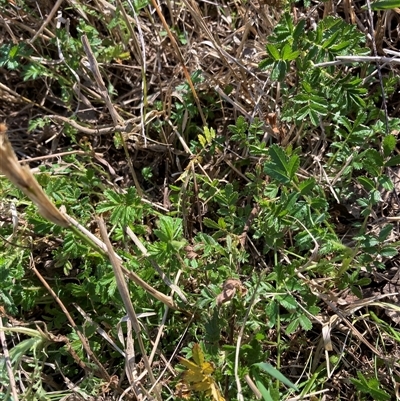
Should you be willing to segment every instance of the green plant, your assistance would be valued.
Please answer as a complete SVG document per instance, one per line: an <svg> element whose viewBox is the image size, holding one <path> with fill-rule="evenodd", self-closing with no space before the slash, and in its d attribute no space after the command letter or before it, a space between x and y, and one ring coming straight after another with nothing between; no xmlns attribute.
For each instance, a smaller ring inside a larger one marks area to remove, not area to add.
<svg viewBox="0 0 400 401"><path fill-rule="evenodd" d="M391 399L390 395L384 390L380 388L379 380L375 378L368 378L364 376L361 372L357 372L357 379L355 378L350 379L355 386L360 396L360 399L369 399L370 396L375 400L383 401Z"/></svg>
<svg viewBox="0 0 400 401"><path fill-rule="evenodd" d="M306 117L313 126L320 126L320 119L330 118L338 112L348 115L358 108L365 108L366 104L362 97L368 92L362 85L362 79L334 67L314 67L315 64L331 61L337 56L344 55L365 55L369 52L363 45L365 38L355 28L338 18L328 17L320 21L314 30L305 30L305 20L301 20L295 27L292 17L286 12L270 37L266 49L269 57L263 60L260 64L261 69L271 68L272 79L284 82L286 76L291 70L294 62L296 67L293 73L298 84L291 88L284 85L283 90L285 107L282 116L282 120L293 121L300 124Z"/></svg>
<svg viewBox="0 0 400 401"><path fill-rule="evenodd" d="M397 209L387 196L396 189L397 143L400 124L395 115L399 80L395 72L384 71L379 83L374 65L336 57L368 55L365 34L339 16L320 18L308 9L309 2L296 3L297 16L291 10L291 2L267 2L281 18L267 40L266 57L259 66L271 72L267 80L242 53L255 32L269 32L262 9L256 16L252 2L199 5L182 3L176 9L167 1L158 15L156 4L144 1L86 4L76 1L55 20L38 23L53 10L43 3L32 9L31 3L19 0L15 9L12 2L2 2L1 18L8 24L0 46L3 89L16 98L2 101L11 126L9 137L20 157L28 158L50 203L41 208L34 182L22 179L29 173L17 163L0 165L21 191L0 177L0 293L3 328L20 399L58 400L70 394L69 383L82 398L115 397L209 400L280 400L317 397L348 398L354 397L390 399L396 380L394 354L400 340L392 315L399 310L388 294L383 303L374 291L382 285L375 277L395 286L387 270L397 266ZM109 97L105 108L105 89L97 84L80 36L87 36ZM11 374L4 363L0 363L0 399L10 398ZM0 124L0 150L7 161L12 151L5 149L4 126ZM388 98L388 118L381 109L382 89ZM163 32L171 31L177 38L177 49ZM186 80L186 68L190 71L197 96ZM52 219L55 206L69 215ZM152 365L142 370L147 353ZM118 284L126 283L127 293L120 291ZM18 135L27 126L30 134ZM163 385L155 385L150 373Z"/></svg>

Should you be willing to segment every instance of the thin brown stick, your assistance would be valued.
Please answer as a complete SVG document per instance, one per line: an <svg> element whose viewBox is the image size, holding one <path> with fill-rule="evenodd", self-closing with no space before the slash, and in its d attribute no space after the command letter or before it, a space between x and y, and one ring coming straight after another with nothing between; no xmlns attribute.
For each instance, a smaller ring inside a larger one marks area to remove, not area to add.
<svg viewBox="0 0 400 401"><path fill-rule="evenodd" d="M104 221L100 216L97 221L99 226L102 238L107 247L109 257L114 273L118 289L121 297L125 306L126 311L134 329L136 334L145 367L148 373L151 383L155 385L156 381L152 371L143 341L141 335L141 331L138 319L137 319L135 311L130 298L129 290L124 278L123 271L120 261L117 258L110 241L108 235ZM158 388L158 386L154 386L154 391L158 401L162 401Z"/></svg>
<svg viewBox="0 0 400 401"><path fill-rule="evenodd" d="M11 391L13 398L14 401L19 401L16 385L15 379L12 367L9 353L7 345L7 341L3 329L3 323L1 315L0 317L0 341L2 346L5 363L9 378L9 380Z"/></svg>
<svg viewBox="0 0 400 401"><path fill-rule="evenodd" d="M126 231L129 236L133 241L139 249L142 254L148 259L154 268L158 273L166 285L172 290L176 292L179 296L183 302L188 303L187 299L183 293L177 285L171 282L171 281L162 270L158 265L155 260L151 257L147 250L132 230L127 226Z"/></svg>
<svg viewBox="0 0 400 401"><path fill-rule="evenodd" d="M88 153L84 151L78 150L74 150L76 151L69 151L46 155L30 158L19 160L19 164L24 163L36 161L40 161L48 159L56 158L60 157L74 154L79 155L88 155ZM103 154L98 153L96 155L101 155Z"/></svg>
<svg viewBox="0 0 400 401"><path fill-rule="evenodd" d="M53 223L65 228L69 226L69 223L65 216L61 213L49 199L34 177L32 172L28 166L21 166L18 161L17 157L6 134L7 128L5 124L0 124L0 174L3 174L33 202L37 206L39 214Z"/></svg>
<svg viewBox="0 0 400 401"><path fill-rule="evenodd" d="M157 13L171 41L173 47L177 55L178 59L181 64L183 71L192 93L201 118L204 126L206 126L206 120L201 106L200 101L193 83L189 73L187 69L181 52L174 36L169 28L169 27L160 8L155 0L150 0Z"/></svg>
<svg viewBox="0 0 400 401"><path fill-rule="evenodd" d="M41 282L60 307L62 311L65 315L70 323L72 327L77 334L83 346L89 357L97 366L100 377L108 382L111 382L111 377L103 366L94 354L90 347L89 343L86 338L80 330L76 324L72 317L63 303L44 278L31 261L31 268ZM86 367L87 371L89 369Z"/></svg>
<svg viewBox="0 0 400 401"><path fill-rule="evenodd" d="M81 40L87 57L89 62L90 69L92 73L99 90L104 100L109 111L115 126L117 126L121 124L123 120L121 116L120 117L112 103L99 69L97 61L92 51L90 44L86 35L82 35Z"/></svg>
<svg viewBox="0 0 400 401"><path fill-rule="evenodd" d="M0 81L0 90L3 90L12 95L20 101L27 103L32 106L38 107L38 108L51 114L53 113L53 110L50 110L50 109L23 96L11 89L2 83Z"/></svg>
<svg viewBox="0 0 400 401"><path fill-rule="evenodd" d="M64 0L57 0L56 4L53 7L51 11L48 15L46 19L42 25L31 40L28 42L33 43L37 38L42 33L45 28L50 22L54 17L58 9L61 5L63 1Z"/></svg>
<svg viewBox="0 0 400 401"><path fill-rule="evenodd" d="M122 266L122 270L124 274L138 285L148 292L151 295L167 306L175 310L179 310L179 309L172 299L173 298L169 297L153 288L143 280L135 273L127 269Z"/></svg>

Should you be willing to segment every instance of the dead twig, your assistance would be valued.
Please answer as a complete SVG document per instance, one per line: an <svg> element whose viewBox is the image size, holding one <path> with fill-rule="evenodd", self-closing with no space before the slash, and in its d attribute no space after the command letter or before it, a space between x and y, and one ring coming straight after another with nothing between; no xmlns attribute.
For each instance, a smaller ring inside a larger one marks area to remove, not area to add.
<svg viewBox="0 0 400 401"><path fill-rule="evenodd" d="M7 128L5 124L0 124L0 173L3 174L30 199L38 208L39 214L43 216L46 219L64 228L69 227L69 223L65 216L60 212L48 198L34 177L29 167L20 165L6 134Z"/></svg>
<svg viewBox="0 0 400 401"><path fill-rule="evenodd" d="M19 400L14 374L12 367L5 334L3 330L3 323L2 316L0 316L0 340L2 347L5 363L9 379L9 388L10 388L13 399L13 400L17 401Z"/></svg>
<svg viewBox="0 0 400 401"><path fill-rule="evenodd" d="M74 330L78 336L81 342L83 347L87 353L89 357L97 366L99 376L108 382L112 379L104 367L100 362L91 349L89 343L84 335L76 324L69 312L61 300L49 285L42 275L36 268L31 259L31 269L42 283L43 285L53 298L60 307L62 311L65 315ZM85 369L89 371L90 369L84 363L80 365Z"/></svg>
<svg viewBox="0 0 400 401"><path fill-rule="evenodd" d="M154 377L144 344L141 335L141 330L133 305L131 301L128 287L125 281L121 264L117 258L107 234L106 227L103 219L99 216L98 223L103 240L107 247L109 258L113 268L119 292L123 301L126 310L136 334L137 339L142 356L144 364L152 384L155 385L156 381ZM158 386L154 386L154 390L157 400L162 401Z"/></svg>

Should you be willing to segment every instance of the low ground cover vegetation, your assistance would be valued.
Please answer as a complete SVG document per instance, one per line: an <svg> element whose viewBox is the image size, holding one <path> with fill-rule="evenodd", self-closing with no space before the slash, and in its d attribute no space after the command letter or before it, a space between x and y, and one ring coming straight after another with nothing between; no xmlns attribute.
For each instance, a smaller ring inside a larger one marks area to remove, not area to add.
<svg viewBox="0 0 400 401"><path fill-rule="evenodd" d="M0 381L0 400L309 400L389 400L399 398L400 323L399 216L398 90L397 15L386 3L258 1L72 1L42 2L0 0L0 174Z"/></svg>

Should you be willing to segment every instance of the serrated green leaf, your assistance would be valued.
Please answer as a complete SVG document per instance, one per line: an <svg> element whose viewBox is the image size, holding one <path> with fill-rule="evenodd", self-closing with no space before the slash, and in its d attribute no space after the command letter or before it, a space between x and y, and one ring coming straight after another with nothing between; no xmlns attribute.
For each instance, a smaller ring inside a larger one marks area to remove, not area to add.
<svg viewBox="0 0 400 401"><path fill-rule="evenodd" d="M286 295L282 296L277 296L277 300L283 307L289 311L293 311L297 309L297 302L293 296L289 295Z"/></svg>
<svg viewBox="0 0 400 401"><path fill-rule="evenodd" d="M340 31L336 31L333 35L323 42L321 47L324 49L330 48L331 46L336 40L341 33Z"/></svg>
<svg viewBox="0 0 400 401"><path fill-rule="evenodd" d="M283 149L277 145L273 144L275 145L270 146L268 152L272 162L276 165L279 170L283 171L287 171L287 168L288 158Z"/></svg>
<svg viewBox="0 0 400 401"><path fill-rule="evenodd" d="M309 115L311 122L313 125L314 126L318 126L319 124L319 115L315 110L311 109L309 111Z"/></svg>
<svg viewBox="0 0 400 401"><path fill-rule="evenodd" d="M169 216L161 216L158 222L158 226L161 231L165 234L168 239L167 241L171 241L176 240L176 239L181 237L182 231L183 230L182 225L182 219L178 218L174 218Z"/></svg>
<svg viewBox="0 0 400 401"><path fill-rule="evenodd" d="M310 102L310 110L318 114L319 115L327 115L328 112L328 108L326 104L322 104L317 103L313 102ZM326 103L326 101L324 102Z"/></svg>
<svg viewBox="0 0 400 401"><path fill-rule="evenodd" d="M212 128L208 128L206 125L203 129L205 136L206 142L207 144L211 144L214 139L215 139L216 135L215 130Z"/></svg>
<svg viewBox="0 0 400 401"><path fill-rule="evenodd" d="M305 34L305 23L306 23L305 19L302 19L297 25L293 32L293 38L295 41L299 40L300 36Z"/></svg>
<svg viewBox="0 0 400 401"><path fill-rule="evenodd" d="M220 226L214 221L207 217L203 219L203 223L206 227L216 229L220 229Z"/></svg>
<svg viewBox="0 0 400 401"><path fill-rule="evenodd" d="M272 178L277 181L283 184L287 184L291 181L290 180L287 176L286 172L283 172L278 170L273 167L275 166L270 164L264 166L264 172Z"/></svg>
<svg viewBox="0 0 400 401"><path fill-rule="evenodd" d="M397 142L397 140L395 136L390 134L385 137L382 144L383 149L383 153L385 157L387 157L392 153L396 146Z"/></svg>
<svg viewBox="0 0 400 401"><path fill-rule="evenodd" d="M200 143L203 148L205 147L207 143L206 139L203 135L199 134L198 137L198 139Z"/></svg>
<svg viewBox="0 0 400 401"><path fill-rule="evenodd" d="M286 27L292 36L294 29L293 20L291 15L289 14L291 13L286 12L284 15L284 20L286 24Z"/></svg>
<svg viewBox="0 0 400 401"><path fill-rule="evenodd" d="M300 324L303 329L303 330L307 331L311 330L312 326L312 323L310 319L305 315L300 315L298 319Z"/></svg>
<svg viewBox="0 0 400 401"><path fill-rule="evenodd" d="M287 60L289 61L296 60L298 57L299 59L300 53L301 55L300 51L294 51L288 55Z"/></svg>
<svg viewBox="0 0 400 401"><path fill-rule="evenodd" d="M307 104L296 112L295 117L296 121L300 121L304 120L304 119L309 113L309 108L308 104Z"/></svg>
<svg viewBox="0 0 400 401"><path fill-rule="evenodd" d="M375 183L369 178L365 176L360 176L359 178L358 176L358 181L367 191L371 191L375 189Z"/></svg>
<svg viewBox="0 0 400 401"><path fill-rule="evenodd" d="M276 81L283 82L286 77L288 67L285 61L280 60L275 63L271 72L271 79L272 81Z"/></svg>
<svg viewBox="0 0 400 401"><path fill-rule="evenodd" d="M328 106L326 98L313 94L310 97L310 102L311 100L312 104L316 104L322 107L326 110L328 109Z"/></svg>
<svg viewBox="0 0 400 401"><path fill-rule="evenodd" d="M287 166L287 170L289 178L292 180L295 176L300 165L300 159L298 155L292 155L289 159Z"/></svg>
<svg viewBox="0 0 400 401"><path fill-rule="evenodd" d="M281 52L281 59L285 61L291 61L297 58L300 54L300 52L298 51L293 51L292 46L288 44L286 44L283 48Z"/></svg>
<svg viewBox="0 0 400 401"><path fill-rule="evenodd" d="M382 155L375 149L368 149L368 150L364 152L364 156L366 164L365 167L381 167L386 166L388 162L389 163L391 159L386 163L385 164ZM398 160L398 162L400 162L400 154Z"/></svg>
<svg viewBox="0 0 400 401"><path fill-rule="evenodd" d="M393 257L397 255L398 253L397 249L393 247L388 246L381 249L380 254L385 257Z"/></svg>
<svg viewBox="0 0 400 401"><path fill-rule="evenodd" d="M298 94L300 95L296 95L293 99L293 102L298 104L302 104L306 103L308 104L310 98L308 94Z"/></svg>
<svg viewBox="0 0 400 401"><path fill-rule="evenodd" d="M350 99L360 108L365 108L366 106L366 102L359 96L355 94L349 94Z"/></svg>
<svg viewBox="0 0 400 401"><path fill-rule="evenodd" d="M379 233L378 238L380 242L382 242L386 240L392 231L393 227L393 225L392 224L388 224L382 228Z"/></svg>
<svg viewBox="0 0 400 401"><path fill-rule="evenodd" d="M380 191L376 190L375 190L371 192L370 197L372 201L373 199L374 204L376 204L382 200Z"/></svg>
<svg viewBox="0 0 400 401"><path fill-rule="evenodd" d="M265 163L264 167L264 171L273 178L280 182L285 184L290 182L293 178L299 166L299 159L297 155L293 155L289 160L288 156L285 153L282 148L277 145L272 145L268 150L271 161Z"/></svg>
<svg viewBox="0 0 400 401"><path fill-rule="evenodd" d="M300 183L299 186L300 191L302 195L306 195L310 193L313 188L315 187L315 179L313 178L308 178Z"/></svg>
<svg viewBox="0 0 400 401"><path fill-rule="evenodd" d="M308 312L315 316L318 315L319 312L320 314L321 308L319 308L319 307L315 305L312 305L308 307Z"/></svg>
<svg viewBox="0 0 400 401"><path fill-rule="evenodd" d="M116 204L118 204L122 202L123 195L119 194L114 191L110 190L106 190L104 196L112 202Z"/></svg>
<svg viewBox="0 0 400 401"><path fill-rule="evenodd" d="M12 47L9 52L9 58L11 59L15 57L18 53L19 49L18 45L16 45Z"/></svg>
<svg viewBox="0 0 400 401"><path fill-rule="evenodd" d="M369 135L373 134L373 131L368 127L366 127L362 125L360 125L353 129L352 133L350 134L354 137L358 137L364 139L368 137Z"/></svg>
<svg viewBox="0 0 400 401"><path fill-rule="evenodd" d="M267 69L272 66L275 62L276 61L271 58L265 58L265 59L259 62L258 66L261 71L263 71Z"/></svg>
<svg viewBox="0 0 400 401"><path fill-rule="evenodd" d="M386 167L391 167L396 166L400 164L400 155L396 155L388 160L385 164Z"/></svg>
<svg viewBox="0 0 400 401"><path fill-rule="evenodd" d="M360 286L366 286L370 284L371 283L371 279L366 277L364 277L358 280L357 281L357 285Z"/></svg>
<svg viewBox="0 0 400 401"><path fill-rule="evenodd" d="M272 58L276 61L280 60L281 58L281 57L278 50L276 46L270 43L266 45L266 49L271 58Z"/></svg>
<svg viewBox="0 0 400 401"><path fill-rule="evenodd" d="M329 50L333 52L338 52L345 49L346 48L352 45L352 42L349 40L345 41L344 41L336 45L331 46Z"/></svg>
<svg viewBox="0 0 400 401"><path fill-rule="evenodd" d="M384 176L379 177L378 180L379 184L383 186L382 187L388 191L392 191L394 189L394 185L392 181L389 177L384 175Z"/></svg>
<svg viewBox="0 0 400 401"><path fill-rule="evenodd" d="M352 122L345 116L340 116L338 119L338 123L344 126L347 130L347 131L351 132L352 128Z"/></svg>
<svg viewBox="0 0 400 401"><path fill-rule="evenodd" d="M286 327L285 332L288 336L289 335L295 332L299 326L300 324L298 319L297 318L295 319L289 323L290 324Z"/></svg>
<svg viewBox="0 0 400 401"><path fill-rule="evenodd" d="M288 56L292 53L292 48L290 44L288 43L286 43L281 50L280 55L280 59L284 60L288 60Z"/></svg>
<svg viewBox="0 0 400 401"><path fill-rule="evenodd" d="M323 28L322 24L318 24L316 29L315 32L315 43L319 45L321 44L323 37ZM312 33L311 31L310 33Z"/></svg>
<svg viewBox="0 0 400 401"><path fill-rule="evenodd" d="M365 112L359 112L353 124L354 127L357 127L361 125L366 121L368 116L367 115ZM353 81L351 81L351 83L353 86L357 86L361 83L357 80Z"/></svg>
<svg viewBox="0 0 400 401"><path fill-rule="evenodd" d="M227 225L225 221L221 216L218 220L218 227L223 230L225 230L227 227Z"/></svg>

